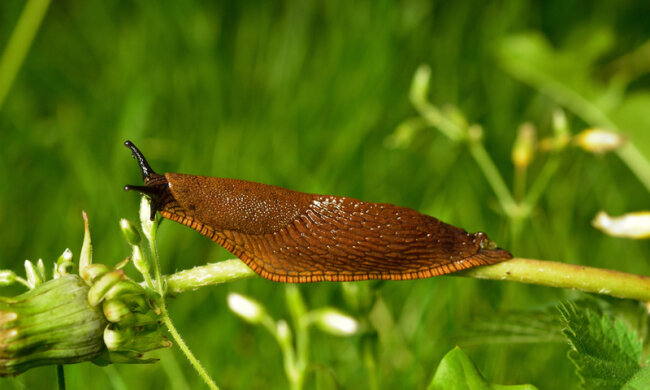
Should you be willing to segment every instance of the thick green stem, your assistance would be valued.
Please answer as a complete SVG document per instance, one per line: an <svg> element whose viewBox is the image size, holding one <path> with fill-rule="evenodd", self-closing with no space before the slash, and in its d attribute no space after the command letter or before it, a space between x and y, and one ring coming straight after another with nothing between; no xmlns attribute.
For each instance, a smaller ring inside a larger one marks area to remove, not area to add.
<svg viewBox="0 0 650 390"><path fill-rule="evenodd" d="M171 293L179 293L198 289L198 288L252 277L256 276L255 272L239 259L234 259L223 261L218 263L208 264L190 269L181 271L165 277L167 285L167 291Z"/></svg>
<svg viewBox="0 0 650 390"><path fill-rule="evenodd" d="M488 266L478 267L456 273L454 275L484 279L503 280L561 288L575 289L587 292L612 296L620 298L633 299L644 301L650 301L650 277L626 273L612 270L548 261L519 258L515 258L508 261Z"/></svg>
<svg viewBox="0 0 650 390"><path fill-rule="evenodd" d="M488 266L478 267L452 274L457 276L510 281L554 287L574 289L621 298L650 301L650 277L610 270L550 261L519 258L515 258L508 261ZM256 276L241 260L233 259L225 262L198 267L166 276L169 290L178 293L194 290L199 287L247 278ZM223 263L228 263L223 268L219 265Z"/></svg>

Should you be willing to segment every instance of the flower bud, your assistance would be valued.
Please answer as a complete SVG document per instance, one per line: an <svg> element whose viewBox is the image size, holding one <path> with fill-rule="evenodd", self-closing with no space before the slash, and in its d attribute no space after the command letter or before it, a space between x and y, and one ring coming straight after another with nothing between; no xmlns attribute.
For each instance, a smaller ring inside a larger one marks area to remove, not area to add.
<svg viewBox="0 0 650 390"><path fill-rule="evenodd" d="M9 270L0 270L0 286L8 286L14 283L16 279L16 275L13 271Z"/></svg>
<svg viewBox="0 0 650 390"><path fill-rule="evenodd" d="M148 273L150 269L150 264L148 260L145 256L145 253L142 251L140 246L133 246L132 260L134 265L139 272L144 275Z"/></svg>
<svg viewBox="0 0 650 390"><path fill-rule="evenodd" d="M145 294L145 289L133 281L129 279L121 279L115 284L110 287L106 292L104 296L107 299L114 299L119 298L133 294Z"/></svg>
<svg viewBox="0 0 650 390"><path fill-rule="evenodd" d="M53 278L57 278L63 276L67 274L67 269L73 266L72 257L72 253L68 247L59 257L54 265Z"/></svg>
<svg viewBox="0 0 650 390"><path fill-rule="evenodd" d="M87 214L82 210L82 215L84 222L84 236L82 246L80 253L79 268L81 274L85 268L92 263L92 247Z"/></svg>
<svg viewBox="0 0 650 390"><path fill-rule="evenodd" d="M111 299L109 300L105 300L102 305L103 313L107 320L114 323L126 321L128 322L129 318L133 316L129 307L123 302L117 299Z"/></svg>
<svg viewBox="0 0 650 390"><path fill-rule="evenodd" d="M107 273L111 270L107 265L99 263L95 264L91 264L87 266L80 270L80 275L83 279L89 283L94 281L99 277Z"/></svg>
<svg viewBox="0 0 650 390"><path fill-rule="evenodd" d="M358 324L355 319L333 308L323 308L310 313L311 319L316 326L323 331L334 335L343 336L354 334L358 329Z"/></svg>
<svg viewBox="0 0 650 390"><path fill-rule="evenodd" d="M152 215L150 202L148 198L143 196L141 199L140 210L140 218L142 230L144 234L148 241L151 241L152 236L152 232L154 228L154 221L151 220Z"/></svg>
<svg viewBox="0 0 650 390"><path fill-rule="evenodd" d="M105 344L109 351L113 351L118 350L131 339L134 337L135 332L134 328L128 327L122 328L115 326L110 325L105 328L103 335L103 339Z"/></svg>
<svg viewBox="0 0 650 390"><path fill-rule="evenodd" d="M261 322L265 313L263 307L257 302L245 296L235 293L230 293L227 299L229 308L243 319L252 324L257 324Z"/></svg>
<svg viewBox="0 0 650 390"><path fill-rule="evenodd" d="M515 166L520 169L526 168L530 163L534 155L535 141L535 129L533 125L529 123L525 123L520 126L517 137L513 146L512 155L512 160Z"/></svg>
<svg viewBox="0 0 650 390"><path fill-rule="evenodd" d="M600 154L617 149L624 143L624 139L620 134L602 129L595 128L591 129L587 129L576 135L574 141L576 145L589 152Z"/></svg>
<svg viewBox="0 0 650 390"><path fill-rule="evenodd" d="M141 237L137 229L129 220L125 219L120 219L120 226L121 230L127 241L130 245L134 246L138 245L141 241Z"/></svg>
<svg viewBox="0 0 650 390"><path fill-rule="evenodd" d="M31 261L25 260L24 266L26 271L27 281L30 288L31 289L43 283L43 279L41 277L40 273L37 268L33 265Z"/></svg>
<svg viewBox="0 0 650 390"><path fill-rule="evenodd" d="M21 295L9 298L0 298L0 364L0 376L15 375L37 366L74 363L95 359L105 347L102 338L103 330L107 323L101 311L89 305L87 299L89 288L77 275L68 275L48 281Z"/></svg>
<svg viewBox="0 0 650 390"><path fill-rule="evenodd" d="M611 217L605 211L600 211L592 222L593 226L609 235L617 237L636 239L641 239L650 238L650 212L646 211L625 214L618 217Z"/></svg>
<svg viewBox="0 0 650 390"><path fill-rule="evenodd" d="M90 288L88 295L88 301L91 306L97 306L104 299L107 292L125 277L124 271L120 270L116 270L105 274L96 280Z"/></svg>
<svg viewBox="0 0 650 390"><path fill-rule="evenodd" d="M276 328L276 332L278 339L279 343L284 346L292 346L292 335L291 330L285 320L282 319L277 322Z"/></svg>
<svg viewBox="0 0 650 390"><path fill-rule="evenodd" d="M132 327L130 329L134 330L134 334L119 347L120 350L138 352L146 352L162 348L167 348L172 346L172 344L163 334L159 326L154 324L153 325Z"/></svg>
<svg viewBox="0 0 650 390"><path fill-rule="evenodd" d="M411 101L417 104L419 103L426 102L429 89L431 70L428 65L422 64L424 65L420 65L416 71L412 80L410 91L410 97Z"/></svg>

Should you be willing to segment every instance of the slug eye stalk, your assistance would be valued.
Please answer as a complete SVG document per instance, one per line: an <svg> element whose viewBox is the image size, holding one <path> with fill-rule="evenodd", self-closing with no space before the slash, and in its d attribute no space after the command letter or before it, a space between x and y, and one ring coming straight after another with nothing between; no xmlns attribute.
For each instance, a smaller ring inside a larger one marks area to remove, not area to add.
<svg viewBox="0 0 650 390"><path fill-rule="evenodd" d="M123 144L132 151L132 155L138 162L145 186L133 185L124 185L124 191L137 191L148 196L151 200L151 214L150 218L153 222L156 213L160 208L162 204L164 196L167 192L165 188L168 184L165 176L157 174L151 167L142 153L131 141L127 140Z"/></svg>

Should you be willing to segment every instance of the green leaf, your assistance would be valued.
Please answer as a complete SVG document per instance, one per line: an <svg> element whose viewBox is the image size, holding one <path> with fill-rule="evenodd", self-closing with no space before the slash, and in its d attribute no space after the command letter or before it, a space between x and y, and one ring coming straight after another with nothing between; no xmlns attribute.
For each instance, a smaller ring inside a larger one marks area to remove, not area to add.
<svg viewBox="0 0 650 390"><path fill-rule="evenodd" d="M642 348L642 344L635 332L627 328L624 323L605 314L599 315L590 309L584 308L571 303L565 303L558 306L565 328L562 332L567 338L571 347L568 356L575 366L583 388L588 389L619 389L629 381L641 368L640 363Z"/></svg>
<svg viewBox="0 0 650 390"><path fill-rule="evenodd" d="M620 390L642 390L650 388L650 367L645 367L634 375Z"/></svg>
<svg viewBox="0 0 650 390"><path fill-rule="evenodd" d="M444 356L427 390L536 390L536 387L531 385L516 385L508 386L491 384L486 381L468 355L457 346Z"/></svg>

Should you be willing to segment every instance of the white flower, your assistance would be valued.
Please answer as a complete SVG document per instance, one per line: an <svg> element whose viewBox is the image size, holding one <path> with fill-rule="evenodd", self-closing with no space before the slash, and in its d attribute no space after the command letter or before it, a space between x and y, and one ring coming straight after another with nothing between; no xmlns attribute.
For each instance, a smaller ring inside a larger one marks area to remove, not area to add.
<svg viewBox="0 0 650 390"><path fill-rule="evenodd" d="M624 137L617 133L601 129L595 128L593 129L588 129L583 131L577 135L574 140L578 146L589 152L596 153L602 153L614 150L621 146L624 141Z"/></svg>
<svg viewBox="0 0 650 390"><path fill-rule="evenodd" d="M230 293L227 298L229 308L235 313L247 321L254 324L259 323L263 317L264 311L261 305L257 302L245 296L235 293Z"/></svg>
<svg viewBox="0 0 650 390"><path fill-rule="evenodd" d="M612 217L603 211L600 211L592 222L593 226L612 236L636 239L650 238L650 212L648 211L630 213L617 217Z"/></svg>
<svg viewBox="0 0 650 390"><path fill-rule="evenodd" d="M358 324L355 319L332 308L324 308L313 313L315 324L322 330L330 334L342 336L351 335L357 332L358 328Z"/></svg>

